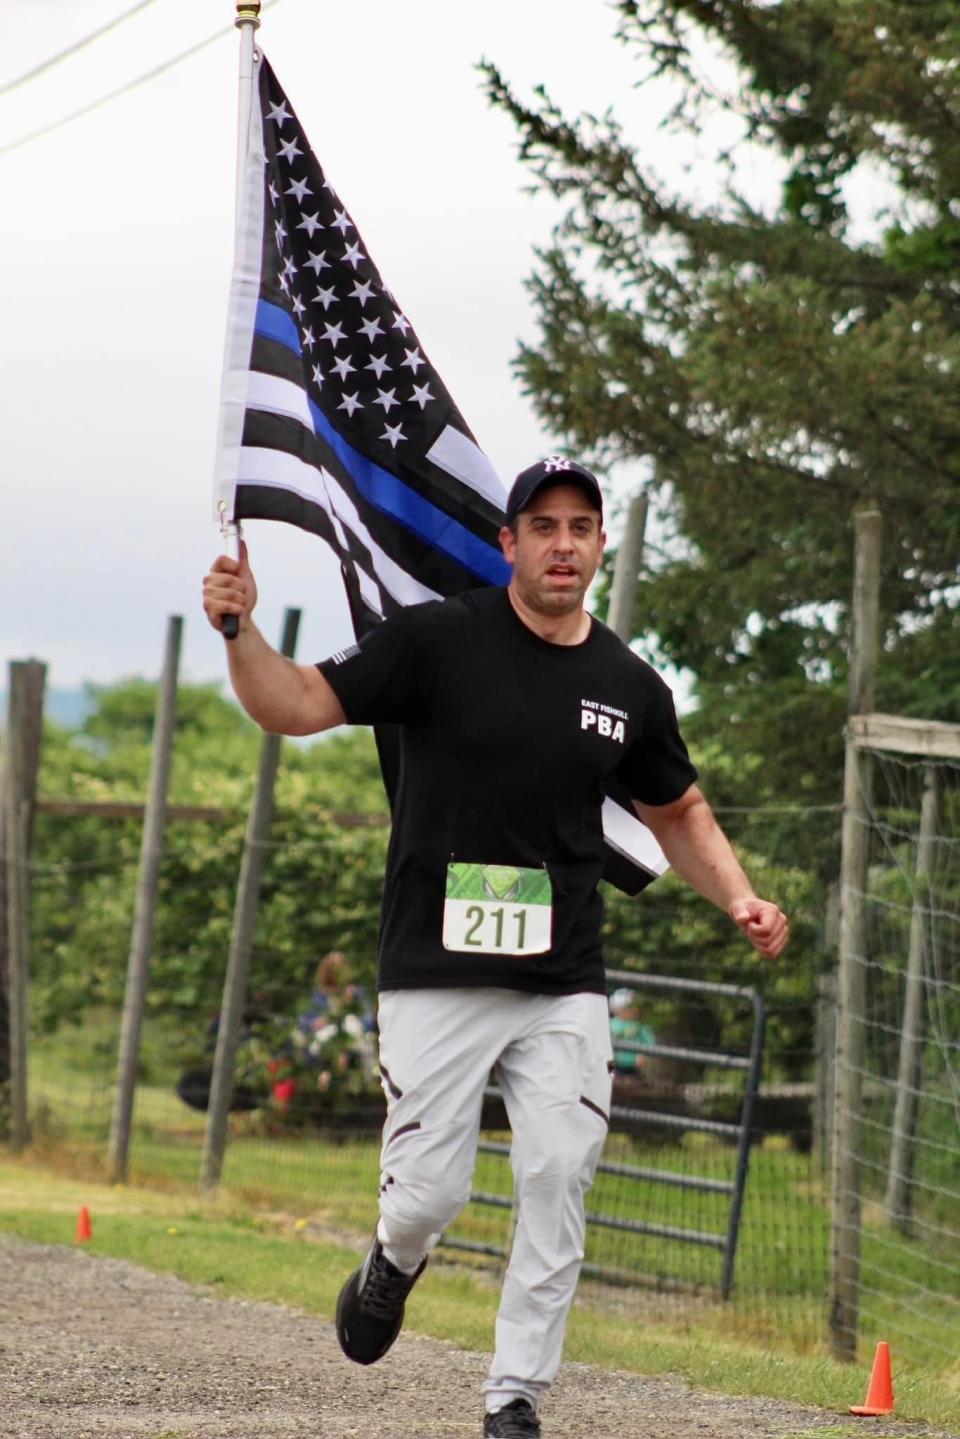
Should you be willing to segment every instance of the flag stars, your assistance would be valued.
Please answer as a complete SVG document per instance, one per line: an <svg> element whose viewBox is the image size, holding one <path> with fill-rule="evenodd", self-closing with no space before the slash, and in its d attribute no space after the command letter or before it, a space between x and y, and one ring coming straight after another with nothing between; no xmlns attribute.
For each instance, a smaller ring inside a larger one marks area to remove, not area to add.
<svg viewBox="0 0 960 1439"><path fill-rule="evenodd" d="M268 112L267 119L273 121L282 129L283 124L288 120L293 118L291 114L286 107L286 101L284 98L279 105L271 103L270 108Z"/></svg>
<svg viewBox="0 0 960 1439"><path fill-rule="evenodd" d="M291 178L291 182L285 193L289 195L294 195L298 204L302 204L305 195L312 195L312 191L309 187L306 179L296 181Z"/></svg>
<svg viewBox="0 0 960 1439"><path fill-rule="evenodd" d="M340 356L334 363L332 367L339 375L341 381L345 381L349 373L355 372L355 367L348 356Z"/></svg>
<svg viewBox="0 0 960 1439"><path fill-rule="evenodd" d="M326 421L377 459L383 473L398 473L422 451L435 427L424 414L428 407L439 428L450 397L422 351L419 339L378 272L348 211L314 158L289 101L271 83L275 103L263 94L264 167L257 166L256 184L265 214L258 249L258 292L273 306L279 335L286 326L287 345L298 351L295 381L292 363L277 368L298 390L299 410L278 395L272 399L278 412ZM365 517L360 501L353 532L335 516L330 537L348 565L352 566L353 535L362 536ZM268 431L259 438L282 451L285 439L278 424L276 436ZM296 479L279 473L275 482L286 490ZM340 460L347 475L354 465L341 446ZM271 404L269 391L262 403Z"/></svg>
<svg viewBox="0 0 960 1439"><path fill-rule="evenodd" d="M382 376L390 367L386 356L372 355L370 361L366 364L365 368L374 372L378 381Z"/></svg>
<svg viewBox="0 0 960 1439"><path fill-rule="evenodd" d="M312 240L315 231L323 227L319 220L319 211L311 215L304 214L300 222L296 228L306 230L309 238Z"/></svg>
<svg viewBox="0 0 960 1439"><path fill-rule="evenodd" d="M296 137L278 146L278 154L282 156L291 165L295 157L304 153L297 147Z"/></svg>
<svg viewBox="0 0 960 1439"><path fill-rule="evenodd" d="M416 402L422 411L425 407L427 403L436 398L429 389L429 385L425 383L421 386L414 385L412 392L409 398L410 402Z"/></svg>
<svg viewBox="0 0 960 1439"><path fill-rule="evenodd" d="M374 285L368 281L361 282L356 279L350 297L355 299L360 303L361 309L372 296L374 291Z"/></svg>

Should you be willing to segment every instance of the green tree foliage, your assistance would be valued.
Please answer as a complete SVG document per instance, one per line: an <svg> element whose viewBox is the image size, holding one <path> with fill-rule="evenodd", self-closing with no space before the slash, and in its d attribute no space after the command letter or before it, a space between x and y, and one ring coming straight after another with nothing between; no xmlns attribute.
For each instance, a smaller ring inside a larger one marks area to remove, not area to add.
<svg viewBox="0 0 960 1439"><path fill-rule="evenodd" d="M958 260L960 248L960 23L953 3L902 4L899 0L620 0L618 39L636 52L643 76L670 76L681 99L665 122L708 137L714 120L737 125L738 142L715 159L721 199L709 208L657 179L650 134L632 145L615 116L566 118L543 90L524 104L492 64L485 67L489 97L516 120L522 154L542 188L564 201L565 216L529 283L540 328L539 342L521 347L517 371L541 416L568 444L600 461L645 460L667 528L666 552L649 565L637 601L637 628L655 639L655 657L693 671L699 710L687 727L697 742L719 734L724 755L764 759L750 780L751 801L831 802L839 795L854 506L876 502L884 517L882 592L884 644L877 708L960 720L960 641L957 633L960 443ZM850 219L848 195L873 175L892 195L885 217L877 205L870 239ZM737 177L752 158L778 179L780 198L763 213L740 194ZM741 803L722 768L709 776L721 799ZM830 847L819 856L824 874L836 861ZM736 76L725 94L720 73Z"/></svg>
<svg viewBox="0 0 960 1439"><path fill-rule="evenodd" d="M309 993L317 960L330 947L347 951L358 979L372 987L382 875L387 840L386 807L372 736L364 730L335 735L308 746L287 742L277 784L275 818L269 842L250 985L270 1010L293 1013ZM170 803L213 809L218 817L168 820L147 1003L149 1012L183 1016L191 1043L220 1005L244 832L256 768L261 732L211 685L179 688ZM37 823L33 885L33 1019L40 1028L52 1029L94 1006L118 1007L124 990L141 834L140 817L40 813ZM95 708L78 734L46 726L40 786L45 798L140 803L147 789L156 689L144 681L94 691Z"/></svg>

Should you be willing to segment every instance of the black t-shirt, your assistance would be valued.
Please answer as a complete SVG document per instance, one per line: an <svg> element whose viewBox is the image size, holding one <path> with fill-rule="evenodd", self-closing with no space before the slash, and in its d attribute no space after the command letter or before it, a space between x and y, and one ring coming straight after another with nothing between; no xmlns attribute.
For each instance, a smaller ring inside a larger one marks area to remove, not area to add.
<svg viewBox="0 0 960 1439"><path fill-rule="evenodd" d="M596 619L580 645L555 645L540 638L517 617L503 588L483 588L440 602L407 607L353 646L319 665L352 724L394 723L401 727L401 760L381 914L380 989L490 985L542 993L605 992L601 939L602 806L606 779L614 772L632 797L653 806L673 802L697 777L679 732L670 690L652 669ZM452 861L547 870L553 891L552 937L547 952L526 955L482 954L444 948L442 937L447 866Z"/></svg>

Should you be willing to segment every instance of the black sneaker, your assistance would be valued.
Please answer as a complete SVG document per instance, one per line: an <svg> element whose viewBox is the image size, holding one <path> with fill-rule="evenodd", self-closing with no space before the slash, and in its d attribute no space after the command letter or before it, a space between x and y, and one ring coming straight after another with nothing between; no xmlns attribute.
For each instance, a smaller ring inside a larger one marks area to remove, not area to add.
<svg viewBox="0 0 960 1439"><path fill-rule="evenodd" d="M484 1420L483 1436L487 1439L539 1439L541 1428L534 1409L528 1401L522 1398L513 1401L494 1413L487 1413Z"/></svg>
<svg viewBox="0 0 960 1439"><path fill-rule="evenodd" d="M404 1274L388 1261L376 1237L364 1262L347 1281L339 1295L336 1313L337 1336L343 1352L355 1362L366 1365L376 1362L387 1352L394 1342L402 1326L406 1298L426 1265L425 1258L413 1275Z"/></svg>

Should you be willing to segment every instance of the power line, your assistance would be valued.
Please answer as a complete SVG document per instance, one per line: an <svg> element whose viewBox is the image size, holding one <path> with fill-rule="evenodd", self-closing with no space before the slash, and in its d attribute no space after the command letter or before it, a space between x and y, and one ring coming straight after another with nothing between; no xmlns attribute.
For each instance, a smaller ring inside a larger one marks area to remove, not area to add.
<svg viewBox="0 0 960 1439"><path fill-rule="evenodd" d="M0 86L0 96L4 95L28 82L93 42L137 13L155 2L155 0L140 0L126 11L49 58L18 77Z"/></svg>
<svg viewBox="0 0 960 1439"><path fill-rule="evenodd" d="M235 27L231 25L219 30L201 41L134 79L60 118L27 134L8 144L0 147L0 156L7 154L92 112L168 71L232 32ZM265 0L261 8L265 10L279 4L282 0Z"/></svg>

